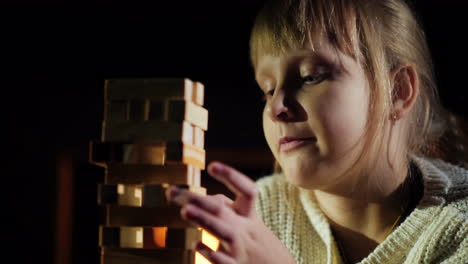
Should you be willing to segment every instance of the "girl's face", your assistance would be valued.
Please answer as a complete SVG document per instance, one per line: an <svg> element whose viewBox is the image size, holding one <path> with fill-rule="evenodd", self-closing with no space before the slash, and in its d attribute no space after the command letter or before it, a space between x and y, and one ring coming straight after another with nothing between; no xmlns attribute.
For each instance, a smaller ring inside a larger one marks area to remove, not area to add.
<svg viewBox="0 0 468 264"><path fill-rule="evenodd" d="M267 98L263 114L263 123L264 133L269 146L289 181L294 184L304 188L313 189L321 189L332 188L339 183L342 187L351 182L349 177L343 177L356 160L362 149L362 142L368 117L369 91L367 79L361 65L350 57L325 44L315 48L315 52L307 48L300 50L291 50L277 56L267 55L259 57L256 67L256 80Z"/></svg>

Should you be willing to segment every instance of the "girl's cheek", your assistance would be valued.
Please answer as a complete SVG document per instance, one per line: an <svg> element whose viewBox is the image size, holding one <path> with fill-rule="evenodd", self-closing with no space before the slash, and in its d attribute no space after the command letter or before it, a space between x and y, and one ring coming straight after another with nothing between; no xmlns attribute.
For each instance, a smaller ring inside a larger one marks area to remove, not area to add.
<svg viewBox="0 0 468 264"><path fill-rule="evenodd" d="M263 112L263 130L266 141L275 157L277 157L277 150L275 146L275 137L274 132L275 134L274 126L267 112L267 111L266 107Z"/></svg>
<svg viewBox="0 0 468 264"><path fill-rule="evenodd" d="M336 97L332 94L322 97L322 99L318 105L317 111L321 126L322 141L323 145L322 150L322 154L326 156L330 155L334 155L342 151L340 150L350 144L349 141L354 137L353 128L354 125L352 119L353 119L352 112L353 110L343 106Z"/></svg>
<svg viewBox="0 0 468 264"><path fill-rule="evenodd" d="M364 100L357 100L356 95L349 94L342 92L331 91L329 95L323 98L324 99L319 110L321 114L323 127L324 132L327 144L329 148L330 155L336 156L340 156L347 153L357 146L365 131L365 124L367 116L367 109Z"/></svg>

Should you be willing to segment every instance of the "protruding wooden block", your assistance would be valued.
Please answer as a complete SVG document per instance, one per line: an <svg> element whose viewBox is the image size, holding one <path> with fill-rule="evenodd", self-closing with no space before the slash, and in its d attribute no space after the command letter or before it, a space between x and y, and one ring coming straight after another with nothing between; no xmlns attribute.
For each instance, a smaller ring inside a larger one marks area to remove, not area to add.
<svg viewBox="0 0 468 264"><path fill-rule="evenodd" d="M194 127L194 143L193 145L199 148L204 149L205 136L205 132L201 129L195 126Z"/></svg>
<svg viewBox="0 0 468 264"><path fill-rule="evenodd" d="M168 206L152 207L140 207L118 206L108 205L103 207L105 220L103 224L107 226L130 226L134 227L149 226L165 226L169 228L179 228L192 227L189 223L183 220L180 215L180 207L172 205Z"/></svg>
<svg viewBox="0 0 468 264"><path fill-rule="evenodd" d="M204 102L204 94L205 88L203 84L199 82L195 82L194 85L195 85L194 96L194 102L199 105L202 106L203 106Z"/></svg>
<svg viewBox="0 0 468 264"><path fill-rule="evenodd" d="M90 146L90 161L98 165L104 166L108 163L138 164L159 165L181 163L189 165L193 165L204 170L205 166L205 151L192 145L184 144L181 142L153 143L141 144L112 143L106 142L94 143L92 142Z"/></svg>
<svg viewBox="0 0 468 264"><path fill-rule="evenodd" d="M183 101L170 101L169 104L168 117L168 121L173 121L177 122L186 121L206 131L208 128L208 110L191 102Z"/></svg>
<svg viewBox="0 0 468 264"><path fill-rule="evenodd" d="M169 185L170 184L133 184L129 185L125 184L98 184L98 203L102 205L108 204L111 205L130 206L139 207L151 207L168 205L169 203L166 198L165 192ZM206 188L187 185L176 185L180 188L187 189L192 192L202 195L206 195Z"/></svg>
<svg viewBox="0 0 468 264"><path fill-rule="evenodd" d="M213 235L207 231L203 229L202 230L202 236L201 240L203 244L207 245L208 247L214 251L216 251L219 249L220 243L219 239L218 239Z"/></svg>
<svg viewBox="0 0 468 264"><path fill-rule="evenodd" d="M191 165L179 164L172 164L163 166L155 165L144 165L111 163L107 165L105 179L105 183L112 184L160 184L164 183L173 184L185 184L195 186L200 186L201 178L201 172L199 168Z"/></svg>
<svg viewBox="0 0 468 264"><path fill-rule="evenodd" d="M201 106L203 105L204 87L199 83L194 82L187 78L183 79L118 79L106 80L105 85L105 96L106 100L124 100L135 99L166 100L170 99L191 101Z"/></svg>
<svg viewBox="0 0 468 264"><path fill-rule="evenodd" d="M192 145L184 144L180 142L168 142L167 144L166 153L167 163L176 162L181 162L185 164L190 164L198 167L205 170L205 151Z"/></svg>
<svg viewBox="0 0 468 264"><path fill-rule="evenodd" d="M197 127L189 123L184 121L180 123L159 121L143 121L139 122L135 121L128 121L126 122L103 122L102 137L102 141L127 142L147 142L170 141L181 141L186 144L194 145L200 148L204 148L204 131Z"/></svg>
<svg viewBox="0 0 468 264"><path fill-rule="evenodd" d="M101 264L174 264L191 264L200 263L197 259L200 255L193 250L177 249L158 249L154 250L144 249L131 249L109 248L101 248ZM203 263L209 263L208 261Z"/></svg>
<svg viewBox="0 0 468 264"><path fill-rule="evenodd" d="M202 240L202 230L198 228L178 228L156 227L106 227L100 226L100 247L134 248L151 249L171 248L188 249L192 249L195 242Z"/></svg>

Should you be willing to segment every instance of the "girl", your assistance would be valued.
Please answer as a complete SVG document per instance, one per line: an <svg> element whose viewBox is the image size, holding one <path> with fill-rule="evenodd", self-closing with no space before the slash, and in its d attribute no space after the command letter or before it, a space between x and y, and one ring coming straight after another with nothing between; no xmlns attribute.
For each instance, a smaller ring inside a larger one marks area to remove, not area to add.
<svg viewBox="0 0 468 264"><path fill-rule="evenodd" d="M258 15L251 36L251 59L257 81L266 98L263 119L264 135L281 169L278 173L254 183L247 177L222 163L212 163L207 171L232 190L237 196L235 202L221 195L204 197L173 187L167 191L168 198L182 207L182 217L210 231L222 241L222 247L215 252L199 242L195 249L215 263L468 263L468 170L433 158L441 152L436 147L446 125L436 99L435 83L429 53L424 34L404 0L281 0L268 2Z"/></svg>

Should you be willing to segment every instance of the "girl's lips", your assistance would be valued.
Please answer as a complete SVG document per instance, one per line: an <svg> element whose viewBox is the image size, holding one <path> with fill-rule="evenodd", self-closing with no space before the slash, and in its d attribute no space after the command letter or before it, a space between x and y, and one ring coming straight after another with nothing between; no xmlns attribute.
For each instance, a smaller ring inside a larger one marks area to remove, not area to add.
<svg viewBox="0 0 468 264"><path fill-rule="evenodd" d="M280 151L285 152L287 152L297 148L305 144L310 143L316 142L316 138L314 137L300 138L286 137L284 137L280 139L279 143L280 147Z"/></svg>

